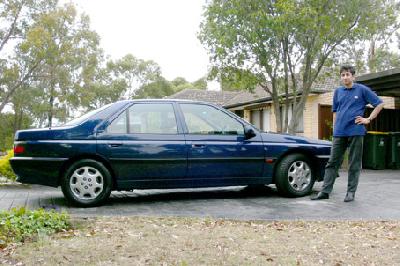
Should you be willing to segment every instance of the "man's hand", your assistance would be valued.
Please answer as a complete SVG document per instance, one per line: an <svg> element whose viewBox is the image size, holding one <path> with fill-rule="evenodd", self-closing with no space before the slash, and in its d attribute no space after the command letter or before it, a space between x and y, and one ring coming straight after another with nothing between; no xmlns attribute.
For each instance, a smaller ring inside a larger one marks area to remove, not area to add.
<svg viewBox="0 0 400 266"><path fill-rule="evenodd" d="M357 116L355 120L355 123L359 125L363 125L362 124L366 125L370 123L371 122L370 118L364 118L360 116Z"/></svg>

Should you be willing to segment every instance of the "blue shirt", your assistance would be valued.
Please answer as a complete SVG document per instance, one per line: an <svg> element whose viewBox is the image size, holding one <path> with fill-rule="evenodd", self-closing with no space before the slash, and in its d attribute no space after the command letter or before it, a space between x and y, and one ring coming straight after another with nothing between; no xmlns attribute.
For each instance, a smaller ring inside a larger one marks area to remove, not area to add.
<svg viewBox="0 0 400 266"><path fill-rule="evenodd" d="M370 104L375 107L383 102L371 89L364 85L356 83L353 83L353 88L348 88L341 86L335 90L333 100L332 112L336 112L336 118L333 135L335 137L362 136L366 134L366 130L364 125L357 125L355 122L356 117L359 116L364 117L365 105Z"/></svg>

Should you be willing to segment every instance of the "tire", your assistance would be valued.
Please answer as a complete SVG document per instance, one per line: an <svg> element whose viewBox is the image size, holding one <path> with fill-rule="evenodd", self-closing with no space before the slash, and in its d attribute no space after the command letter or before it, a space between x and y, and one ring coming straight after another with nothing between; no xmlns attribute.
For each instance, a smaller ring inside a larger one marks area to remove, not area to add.
<svg viewBox="0 0 400 266"><path fill-rule="evenodd" d="M310 161L305 155L301 154L291 154L286 156L281 160L277 166L275 174L275 183L279 193L284 196L289 197L299 197L307 195L311 192L313 186L315 181L314 170Z"/></svg>
<svg viewBox="0 0 400 266"><path fill-rule="evenodd" d="M63 194L70 203L76 206L83 207L89 207L98 206L104 203L110 196L112 185L112 178L108 169L100 162L90 159L83 159L72 164L68 169L62 179L61 184Z"/></svg>

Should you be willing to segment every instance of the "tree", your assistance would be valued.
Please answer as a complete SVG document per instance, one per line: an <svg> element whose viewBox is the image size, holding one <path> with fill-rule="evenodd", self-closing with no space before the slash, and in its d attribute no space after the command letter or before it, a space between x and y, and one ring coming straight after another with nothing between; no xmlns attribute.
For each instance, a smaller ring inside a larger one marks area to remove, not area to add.
<svg viewBox="0 0 400 266"><path fill-rule="evenodd" d="M34 20L39 14L44 13L55 8L57 3L56 0L12 0L8 1L0 1L0 87L0 113L9 101L11 96L20 86L30 78L37 68L41 60L29 63L31 64L21 64L15 56L15 51L13 48L18 46L25 38L27 32L30 28Z"/></svg>
<svg viewBox="0 0 400 266"><path fill-rule="evenodd" d="M135 91L141 87L150 83L158 80L161 76L161 71L159 65L153 61L149 60L148 61L141 59L139 59L130 54L129 54L118 60L114 61L110 60L107 64L107 68L111 71L111 78L114 80L119 80L126 83L126 89L124 93L123 97L129 99L135 97Z"/></svg>
<svg viewBox="0 0 400 266"><path fill-rule="evenodd" d="M184 77L178 77L171 81L169 81L161 76L151 83L145 84L138 89L134 98L162 98L166 96L169 96L182 90L187 89L201 89L203 90L207 88L206 78L204 77L197 80L192 83L188 82Z"/></svg>
<svg viewBox="0 0 400 266"><path fill-rule="evenodd" d="M194 89L206 90L207 88L207 81L206 77L203 77L193 82L192 85Z"/></svg>
<svg viewBox="0 0 400 266"><path fill-rule="evenodd" d="M229 1L219 0L213 0L206 7L205 16L200 28L199 39L210 52L215 71L221 78L228 77L242 77L245 73L245 85L252 86L257 84L265 89L272 97L278 131L294 132L313 83L318 77L322 69L340 46L351 40L366 40L366 31L379 32L391 23L382 23L382 19L392 10L397 8L395 1L386 1L385 8L381 9L383 1L373 0L351 0L347 1L333 0L307 0L303 1L289 0L274 1L270 0L248 0L244 1L236 0ZM280 95L283 95L284 103L287 111L290 103L294 105L292 119L287 123L288 117L286 112L285 121L281 129L280 108L282 103ZM380 10L380 15L376 17L376 10Z"/></svg>
<svg viewBox="0 0 400 266"><path fill-rule="evenodd" d="M99 39L98 35L89 29L89 20L87 16L78 16L75 8L72 4L68 4L53 11L47 13L41 14L29 30L26 38L19 48L19 56L24 59L23 62L37 61L41 62L36 72L36 77L30 82L37 88L43 88L42 100L41 105L46 106L47 114L48 126L51 127L54 116L61 121L65 121L73 109L78 107L80 103L79 97L75 94L87 77L87 70L97 63L96 59L98 47Z"/></svg>
<svg viewBox="0 0 400 266"><path fill-rule="evenodd" d="M173 90L172 82L168 82L165 78L161 77L160 76L157 80L150 83L143 85L139 90L138 89L134 98L162 98L166 96L168 96L174 93L174 88Z"/></svg>

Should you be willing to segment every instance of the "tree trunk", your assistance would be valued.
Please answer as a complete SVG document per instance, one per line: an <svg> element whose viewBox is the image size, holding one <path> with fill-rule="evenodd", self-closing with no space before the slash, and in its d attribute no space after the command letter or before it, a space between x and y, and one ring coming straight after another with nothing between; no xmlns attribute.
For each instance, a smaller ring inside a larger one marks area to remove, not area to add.
<svg viewBox="0 0 400 266"><path fill-rule="evenodd" d="M52 125L53 114L54 100L54 96L55 86L53 82L51 82L50 89L49 107L48 114L48 127L51 127Z"/></svg>
<svg viewBox="0 0 400 266"><path fill-rule="evenodd" d="M276 85L276 81L271 82L273 83L272 98L273 106L275 113L276 128L277 132L282 132L282 125L281 116L280 103Z"/></svg>
<svg viewBox="0 0 400 266"><path fill-rule="evenodd" d="M55 96L51 95L49 101L48 119L48 127L51 127L52 125L53 113L54 97Z"/></svg>
<svg viewBox="0 0 400 266"><path fill-rule="evenodd" d="M369 71L372 73L376 72L376 61L375 44L376 46L375 40L371 40L370 43L368 58L368 63Z"/></svg>
<svg viewBox="0 0 400 266"><path fill-rule="evenodd" d="M284 80L285 100L285 114L283 126L283 132L287 132L288 130L289 107L289 85L288 80L289 82L288 57L288 39L286 38L282 41L284 70Z"/></svg>

